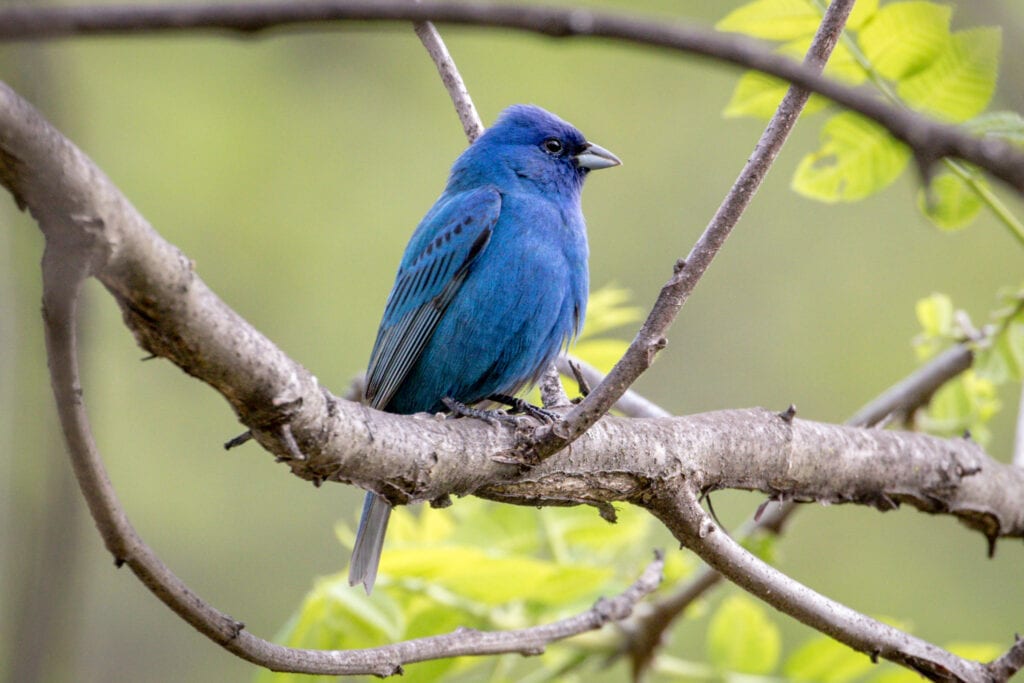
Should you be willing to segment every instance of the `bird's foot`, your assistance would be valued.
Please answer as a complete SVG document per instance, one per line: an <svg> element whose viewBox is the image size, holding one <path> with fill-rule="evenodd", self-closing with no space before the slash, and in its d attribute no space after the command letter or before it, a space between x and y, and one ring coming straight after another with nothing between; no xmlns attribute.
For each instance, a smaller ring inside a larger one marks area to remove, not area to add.
<svg viewBox="0 0 1024 683"><path fill-rule="evenodd" d="M470 417L482 420L492 425L503 423L516 423L517 418L499 410L486 410L474 408L449 397L444 397L442 402L454 417Z"/></svg>
<svg viewBox="0 0 1024 683"><path fill-rule="evenodd" d="M545 423L553 423L558 421L562 418L558 413L538 406L533 405L523 399L503 394L493 394L487 397L489 400L509 406L513 413L519 413L524 414Z"/></svg>

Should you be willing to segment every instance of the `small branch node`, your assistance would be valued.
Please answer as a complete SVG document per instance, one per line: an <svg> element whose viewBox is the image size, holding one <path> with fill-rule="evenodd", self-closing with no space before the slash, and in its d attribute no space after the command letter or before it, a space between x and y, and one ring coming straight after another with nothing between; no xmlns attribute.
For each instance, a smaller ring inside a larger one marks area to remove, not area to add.
<svg viewBox="0 0 1024 683"><path fill-rule="evenodd" d="M224 443L224 450L230 450L239 446L240 446L249 441L253 438L253 434L251 431L247 431L231 439Z"/></svg>
<svg viewBox="0 0 1024 683"><path fill-rule="evenodd" d="M299 447L292 430L290 424L286 423L279 428L279 435L289 455L285 460L306 461L306 457Z"/></svg>
<svg viewBox="0 0 1024 683"><path fill-rule="evenodd" d="M445 495L432 499L429 503L431 508L437 509L441 509L449 507L452 505L452 501L450 495L445 494Z"/></svg>
<svg viewBox="0 0 1024 683"><path fill-rule="evenodd" d="M797 410L795 404L790 404L786 410L782 412L778 413L778 415L782 420L788 424L791 424L797 413Z"/></svg>
<svg viewBox="0 0 1024 683"><path fill-rule="evenodd" d="M617 512L612 504L604 501L602 501L595 504L596 507L601 518L612 524L617 523Z"/></svg>
<svg viewBox="0 0 1024 683"><path fill-rule="evenodd" d="M591 391L591 386L583 374L582 368L579 363L573 360L569 360L568 363L571 370L577 383L579 392L582 397L588 396Z"/></svg>

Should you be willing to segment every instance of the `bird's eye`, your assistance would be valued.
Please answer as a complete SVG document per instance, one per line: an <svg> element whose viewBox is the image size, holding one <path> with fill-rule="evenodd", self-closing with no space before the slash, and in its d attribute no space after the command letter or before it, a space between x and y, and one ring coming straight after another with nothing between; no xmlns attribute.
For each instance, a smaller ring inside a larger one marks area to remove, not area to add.
<svg viewBox="0 0 1024 683"><path fill-rule="evenodd" d="M554 155L561 153L563 149L562 142L555 138L548 138L542 144L542 148L548 153Z"/></svg>

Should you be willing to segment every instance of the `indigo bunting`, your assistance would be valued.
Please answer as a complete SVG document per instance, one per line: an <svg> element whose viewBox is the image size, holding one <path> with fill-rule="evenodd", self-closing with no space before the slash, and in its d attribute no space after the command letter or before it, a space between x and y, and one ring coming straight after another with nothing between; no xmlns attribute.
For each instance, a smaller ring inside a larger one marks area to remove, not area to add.
<svg viewBox="0 0 1024 683"><path fill-rule="evenodd" d="M582 184L589 171L620 165L617 156L588 140L571 125L537 106L515 105L505 109L496 122L456 159L443 193L416 228L406 248L387 302L368 366L365 398L369 406L396 414L445 411L445 398L469 405L497 396L511 395L537 380L556 355L582 328L588 295L588 247L580 200ZM362 583L368 594L372 590L391 508L386 499L370 491L366 497L352 557L349 584Z"/></svg>

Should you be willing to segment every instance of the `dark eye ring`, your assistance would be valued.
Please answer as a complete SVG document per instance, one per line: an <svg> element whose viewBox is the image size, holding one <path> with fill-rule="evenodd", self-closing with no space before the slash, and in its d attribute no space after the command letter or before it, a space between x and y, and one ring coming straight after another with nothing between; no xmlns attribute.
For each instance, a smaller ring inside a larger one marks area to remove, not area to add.
<svg viewBox="0 0 1024 683"><path fill-rule="evenodd" d="M542 143L542 147L548 154L558 154L562 152L563 148L562 142L555 138L548 138Z"/></svg>

